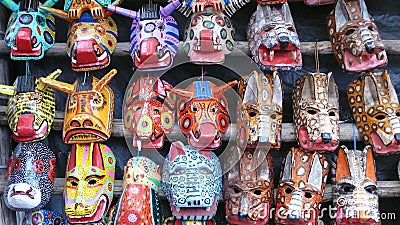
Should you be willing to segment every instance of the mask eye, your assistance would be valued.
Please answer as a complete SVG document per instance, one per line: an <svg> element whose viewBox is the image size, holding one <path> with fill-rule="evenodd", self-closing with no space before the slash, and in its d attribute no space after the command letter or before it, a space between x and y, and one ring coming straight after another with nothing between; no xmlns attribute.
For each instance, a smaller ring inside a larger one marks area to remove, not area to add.
<svg viewBox="0 0 400 225"><path fill-rule="evenodd" d="M35 160L32 164L32 168L35 173L38 174L43 173L43 172L45 168L44 169L44 164L42 160Z"/></svg>
<svg viewBox="0 0 400 225"><path fill-rule="evenodd" d="M309 192L305 192L304 196L309 199L312 198L312 194Z"/></svg>
<svg viewBox="0 0 400 225"><path fill-rule="evenodd" d="M353 192L355 188L355 186L351 184L347 183L345 183L341 185L339 189L339 194L349 194L353 193Z"/></svg>
<svg viewBox="0 0 400 225"><path fill-rule="evenodd" d="M43 222L43 218L44 220L43 214L39 212L34 212L32 215L32 225L41 225Z"/></svg>
<svg viewBox="0 0 400 225"><path fill-rule="evenodd" d="M14 168L13 167L14 171L15 171L19 170L21 166L21 160L22 159L19 158L15 159Z"/></svg>
<svg viewBox="0 0 400 225"><path fill-rule="evenodd" d="M223 18L219 17L216 18L216 23L220 26L222 27L225 26L225 22Z"/></svg>
<svg viewBox="0 0 400 225"><path fill-rule="evenodd" d="M294 191L292 189L288 187L288 188L285 189L285 193L288 194L290 194Z"/></svg>
<svg viewBox="0 0 400 225"><path fill-rule="evenodd" d="M317 114L317 111L313 109L308 109L307 112L308 114L313 115Z"/></svg>
<svg viewBox="0 0 400 225"><path fill-rule="evenodd" d="M19 22L25 25L26 25L30 24L33 20L33 16L29 14L22 14L19 18Z"/></svg>
<svg viewBox="0 0 400 225"><path fill-rule="evenodd" d="M73 177L68 177L66 181L66 187L75 188L78 186L78 181L79 183L78 179L77 179Z"/></svg>
<svg viewBox="0 0 400 225"><path fill-rule="evenodd" d="M36 21L38 24L38 25L42 27L45 26L45 19L41 16L37 15L36 17Z"/></svg>
<svg viewBox="0 0 400 225"><path fill-rule="evenodd" d="M351 29L347 30L348 31L344 34L348 36L353 34L355 31L355 29Z"/></svg>
<svg viewBox="0 0 400 225"><path fill-rule="evenodd" d="M53 224L55 225L59 225L63 222L62 221L61 217L57 217L53 220Z"/></svg>
<svg viewBox="0 0 400 225"><path fill-rule="evenodd" d="M235 187L233 187L232 190L235 194L237 194L241 193L241 190L239 188Z"/></svg>
<svg viewBox="0 0 400 225"><path fill-rule="evenodd" d="M375 119L379 120L383 120L387 117L386 116L382 114L379 114L375 116Z"/></svg>
<svg viewBox="0 0 400 225"><path fill-rule="evenodd" d="M366 186L365 189L368 193L376 195L378 195L377 188L375 185L368 185L370 186Z"/></svg>
<svg viewBox="0 0 400 225"><path fill-rule="evenodd" d="M254 189L253 194L258 196L262 194L262 191L257 189L258 190L255 190Z"/></svg>
<svg viewBox="0 0 400 225"><path fill-rule="evenodd" d="M202 167L204 168L199 168L199 172L202 174L212 174L212 171L207 168L206 168Z"/></svg>
<svg viewBox="0 0 400 225"><path fill-rule="evenodd" d="M193 19L192 21L191 24L192 27L197 25L201 20L202 19L198 16L194 18Z"/></svg>

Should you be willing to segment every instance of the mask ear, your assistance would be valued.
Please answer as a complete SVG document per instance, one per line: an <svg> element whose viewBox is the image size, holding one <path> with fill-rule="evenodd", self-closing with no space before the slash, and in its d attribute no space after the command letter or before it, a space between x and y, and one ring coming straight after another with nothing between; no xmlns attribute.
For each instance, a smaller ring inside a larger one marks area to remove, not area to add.
<svg viewBox="0 0 400 225"><path fill-rule="evenodd" d="M91 143L90 146L91 147L93 152L92 153L92 162L93 166L97 167L103 170L104 170L104 166L103 159L99 143Z"/></svg>
<svg viewBox="0 0 400 225"><path fill-rule="evenodd" d="M46 77L48 79L52 79L54 80L59 77L59 75L63 72L59 69L57 69L57 70L53 72ZM41 82L38 79L37 85L37 89L42 91L46 89L46 85Z"/></svg>
<svg viewBox="0 0 400 225"><path fill-rule="evenodd" d="M310 168L310 173L308 179L308 183L319 189L322 189L322 179L323 181L322 172L322 167L318 154L314 154L314 156L311 169Z"/></svg>
<svg viewBox="0 0 400 225"><path fill-rule="evenodd" d="M336 182L344 178L345 177L351 177L351 174L347 158L347 154L346 154L348 150L346 146L341 146L338 151L338 156L336 166Z"/></svg>
<svg viewBox="0 0 400 225"><path fill-rule="evenodd" d="M74 168L76 167L76 144L73 144L71 148L68 164L68 171L70 171Z"/></svg>
<svg viewBox="0 0 400 225"><path fill-rule="evenodd" d="M254 71L253 72L249 77L247 80L247 84L245 90L243 98L243 104L245 104L248 102L253 101L257 101L258 91L258 87L257 83L258 81L257 77L257 73L258 72Z"/></svg>
<svg viewBox="0 0 400 225"><path fill-rule="evenodd" d="M282 181L287 180L292 180L292 161L293 153L294 149L292 148L288 153L286 156L285 160L284 169L282 173L282 177L281 179Z"/></svg>
<svg viewBox="0 0 400 225"><path fill-rule="evenodd" d="M227 176L228 182L230 182L239 178L240 178L240 174L241 160L239 160L231 169L230 167L228 174L227 172ZM235 146L234 145L231 149L230 155L228 159L228 161L232 162L234 160L241 159L242 155L242 153L239 147ZM226 169L228 169L227 167ZM229 163L228 164L229 166Z"/></svg>
<svg viewBox="0 0 400 225"><path fill-rule="evenodd" d="M301 97L301 101L315 100L315 91L314 78L310 75L306 75L304 81L302 89Z"/></svg>
<svg viewBox="0 0 400 225"><path fill-rule="evenodd" d="M59 81L48 78L41 77L40 79L39 77L39 81L46 85L47 85L55 89L59 90L68 94L74 93L75 87L74 85Z"/></svg>
<svg viewBox="0 0 400 225"><path fill-rule="evenodd" d="M359 1L360 3L361 13L364 20L369 21L371 20L369 16L368 10L366 5L364 1Z"/></svg>
<svg viewBox="0 0 400 225"><path fill-rule="evenodd" d="M387 81L388 85L388 87L387 87L389 91L390 95L391 102L399 103L397 94L395 89L392 83L389 75L387 71L386 70L382 73L381 77L382 75L381 79L385 81Z"/></svg>
<svg viewBox="0 0 400 225"><path fill-rule="evenodd" d="M366 75L368 76L364 76L364 88L363 92L364 104L365 109L367 109L372 106L379 104L378 93L377 94L378 91L375 83L372 77L374 75Z"/></svg>
<svg viewBox="0 0 400 225"><path fill-rule="evenodd" d="M282 88L282 84L279 75L277 71L274 71L273 76L273 89L274 87L272 102L278 105L282 106L283 93Z"/></svg>
<svg viewBox="0 0 400 225"><path fill-rule="evenodd" d="M170 16L173 12L173 11L177 9L181 4L179 0L175 0L173 1L166 6L165 7L161 7L160 9L160 13L163 17L167 17Z"/></svg>
<svg viewBox="0 0 400 225"><path fill-rule="evenodd" d="M51 7L55 5L58 1L59 0L47 0L46 2L42 4L42 6L49 7Z"/></svg>
<svg viewBox="0 0 400 225"><path fill-rule="evenodd" d="M284 17L285 22L287 23L294 24L294 23L290 10L288 3L285 3L281 4L281 5Z"/></svg>
<svg viewBox="0 0 400 225"><path fill-rule="evenodd" d="M271 157L265 151L256 149L258 150L255 151L258 151L257 158L257 168L256 172L257 176L257 180L261 180L271 182L271 175L270 177L272 165L269 165L269 162L268 157Z"/></svg>
<svg viewBox="0 0 400 225"><path fill-rule="evenodd" d="M340 29L345 26L346 22L350 20L348 15L347 12L346 8L343 4L342 1L338 1L336 2L335 11L335 18L336 28L336 32L339 32Z"/></svg>
<svg viewBox="0 0 400 225"><path fill-rule="evenodd" d="M113 77L117 74L117 70L115 69L113 69L104 76L103 77L100 81L98 81L93 89L99 91L101 91L104 87L106 85L110 82Z"/></svg>
<svg viewBox="0 0 400 225"><path fill-rule="evenodd" d="M365 177L370 180L376 183L376 177L375 164L374 160L371 146L366 146L363 151L364 151L364 154L366 154L366 162L365 167L366 165L365 173Z"/></svg>
<svg viewBox="0 0 400 225"><path fill-rule="evenodd" d="M172 162L177 156L181 155L185 155L184 146L182 142L178 141L177 142L173 142L171 145L169 155L169 161Z"/></svg>
<svg viewBox="0 0 400 225"><path fill-rule="evenodd" d="M68 13L63 11L64 10L54 9L56 8L47 7L45 5L38 7L46 12L51 14L61 19L71 22L73 22L73 20L69 19Z"/></svg>
<svg viewBox="0 0 400 225"><path fill-rule="evenodd" d="M110 4L106 6L107 10L110 12L116 13L129 18L134 19L132 20L140 19L140 14L135 11L134 11L127 9L112 5L113 4Z"/></svg>
<svg viewBox="0 0 400 225"><path fill-rule="evenodd" d="M0 94L8 95L9 96L13 96L15 94L16 90L17 89L13 86L3 85L0 84Z"/></svg>
<svg viewBox="0 0 400 225"><path fill-rule="evenodd" d="M333 77L331 72L327 74L328 78L328 101L330 104L338 106L339 104L338 100L339 100L338 88L335 82L334 77Z"/></svg>

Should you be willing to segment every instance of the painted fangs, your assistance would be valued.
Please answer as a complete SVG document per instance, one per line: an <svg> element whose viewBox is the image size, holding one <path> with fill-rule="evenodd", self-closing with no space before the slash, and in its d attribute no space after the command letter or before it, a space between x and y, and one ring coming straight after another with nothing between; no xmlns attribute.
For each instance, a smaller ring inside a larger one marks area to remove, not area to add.
<svg viewBox="0 0 400 225"><path fill-rule="evenodd" d="M271 50L270 53L270 60L273 61L274 57L274 50Z"/></svg>

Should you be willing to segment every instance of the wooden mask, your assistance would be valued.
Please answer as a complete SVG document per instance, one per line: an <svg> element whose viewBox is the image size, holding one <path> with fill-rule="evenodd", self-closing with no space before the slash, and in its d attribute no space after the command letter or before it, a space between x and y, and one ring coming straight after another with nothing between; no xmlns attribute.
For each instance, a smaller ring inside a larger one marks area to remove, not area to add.
<svg viewBox="0 0 400 225"><path fill-rule="evenodd" d="M319 214L323 198L323 195L329 170L329 164L323 155L316 152L304 152L298 148L291 148L283 162L283 169L279 183L276 200L276 206L275 221L280 224L315 225Z"/></svg>
<svg viewBox="0 0 400 225"><path fill-rule="evenodd" d="M267 155L265 151L256 149L258 150L245 150L239 162L231 169L224 176L225 205L227 220L230 224L249 225L264 225L268 223L274 195L273 188L273 173L272 154ZM236 157L241 155L241 150L236 146L231 149L237 153L229 154L233 157L227 160L231 162L238 159Z"/></svg>
<svg viewBox="0 0 400 225"><path fill-rule="evenodd" d="M12 210L19 211L33 212L41 209L48 203L51 197L53 189L53 184L55 177L56 161L56 157L49 147L40 142L34 142L30 143L19 143L15 149L9 161L5 181L3 198L7 207Z"/></svg>
<svg viewBox="0 0 400 225"><path fill-rule="evenodd" d="M67 225L67 223L61 214L60 214L56 212L43 209L34 212L26 213L22 221L22 225Z"/></svg>
<svg viewBox="0 0 400 225"><path fill-rule="evenodd" d="M373 146L374 152L378 154L388 154L395 153L400 151L400 113L398 97L388 74L385 70L384 72L369 72L348 85L347 92L349 102L358 131L362 136L365 143Z"/></svg>
<svg viewBox="0 0 400 225"><path fill-rule="evenodd" d="M209 220L213 218L216 212L222 189L222 173L221 166L217 157L213 151L203 151L194 149L189 146L185 146L180 142L173 142L171 146L170 151L165 160L162 173L162 189L170 204L172 214L175 218L183 220Z"/></svg>
<svg viewBox="0 0 400 225"><path fill-rule="evenodd" d="M116 160L111 149L105 145L100 143L91 143L89 144L76 144L72 146L68 161L66 173L66 183L64 193L65 207L65 211L68 222L72 224L93 223L100 221L107 212L113 199L114 183L114 179Z"/></svg>
<svg viewBox="0 0 400 225"><path fill-rule="evenodd" d="M288 3L272 5L258 5L256 11L252 14L247 30L247 38L249 42L249 48L253 59L258 66L263 70L300 70L302 66L302 58L300 48L300 43L289 8Z"/></svg>
<svg viewBox="0 0 400 225"><path fill-rule="evenodd" d="M355 150L350 150L345 146L341 146L338 151L338 155L336 173L336 185L334 189L334 202L337 212L336 223L339 225L360 224L379 225L379 215L378 198L376 178L375 165L371 146L366 146L363 151Z"/></svg>
<svg viewBox="0 0 400 225"><path fill-rule="evenodd" d="M183 220L171 218L167 218L164 222L163 225L216 225L215 221L213 220Z"/></svg>
<svg viewBox="0 0 400 225"><path fill-rule="evenodd" d="M288 1L286 0L257 0L257 2L259 5L263 5L276 4L280 4L285 3Z"/></svg>
<svg viewBox="0 0 400 225"><path fill-rule="evenodd" d="M242 100L241 104L238 105L238 113L236 126L238 131L238 141L247 141L246 148L280 148L281 139L280 135L281 131L282 115L282 85L277 71L272 74L274 75L258 73L255 71L241 78L238 85L238 93ZM241 146L245 145L239 144Z"/></svg>
<svg viewBox="0 0 400 225"><path fill-rule="evenodd" d="M327 18L328 28L334 54L342 69L347 72L357 73L372 70L386 66L388 61L384 47L379 34L378 29L372 18L369 14L366 6L364 0L337 0L334 9Z"/></svg>
<svg viewBox="0 0 400 225"><path fill-rule="evenodd" d="M312 6L317 6L322 5L331 4L335 3L335 0L304 0L305 4Z"/></svg>
<svg viewBox="0 0 400 225"><path fill-rule="evenodd" d="M168 82L152 77L147 77L145 76L140 78L130 86L125 95L124 110L124 127L132 137L132 145L136 148L141 144L141 148L160 149L164 144L165 136L172 131L175 123L175 113L176 95L166 89L172 89L172 87Z"/></svg>
<svg viewBox="0 0 400 225"><path fill-rule="evenodd" d="M83 83L83 76L76 80L74 84L70 84L45 78L40 78L40 81L56 89L69 94L66 105L63 133L64 142L68 144L72 144L98 142L106 141L110 137L111 133L114 107L114 95L112 89L107 85L118 71L114 69L99 80L95 77L89 77L87 82Z"/></svg>
<svg viewBox="0 0 400 225"><path fill-rule="evenodd" d="M8 103L7 114L9 126L12 132L12 136L14 140L25 143L29 142L38 141L45 139L51 130L51 126L54 120L55 112L55 99L53 90L40 82L39 79L32 76L18 76L13 85L14 86L0 85L0 93L10 96ZM61 74L61 70L57 70L52 73L45 79L54 80Z"/></svg>
<svg viewBox="0 0 400 225"><path fill-rule="evenodd" d="M52 47L55 42L55 21L54 17L44 11L39 9L40 1L38 0L21 0L18 4L11 0L0 0L0 2L12 12L8 22L7 28L4 39L6 43L11 49L11 59L16 60L39 60L43 58L45 51ZM59 0L48 0L42 5L51 7Z"/></svg>
<svg viewBox="0 0 400 225"><path fill-rule="evenodd" d="M339 141L339 100L338 89L331 73L326 74L317 72L318 73L309 73L300 77L296 82L293 89L293 116L295 128L295 132L298 140L299 146L303 149L310 151L334 151L338 147Z"/></svg>
<svg viewBox="0 0 400 225"><path fill-rule="evenodd" d="M230 118L228 112L228 108L227 101L223 94L229 87L237 84L237 81L232 81L219 87L209 81L196 81L186 89L172 88L171 92L181 97L178 102L178 120L181 131L188 139L188 143L193 147L197 149L215 149L220 147L221 143L221 137L227 132L230 122Z"/></svg>
<svg viewBox="0 0 400 225"><path fill-rule="evenodd" d="M130 54L133 60L135 66L138 70L149 71L167 69L172 65L173 59L178 51L179 35L178 25L174 18L170 16L173 12L180 4L179 0L175 0L165 7L162 7L155 3L143 5L138 12L110 5L108 6L107 10L114 12L133 19L131 27L130 44Z"/></svg>

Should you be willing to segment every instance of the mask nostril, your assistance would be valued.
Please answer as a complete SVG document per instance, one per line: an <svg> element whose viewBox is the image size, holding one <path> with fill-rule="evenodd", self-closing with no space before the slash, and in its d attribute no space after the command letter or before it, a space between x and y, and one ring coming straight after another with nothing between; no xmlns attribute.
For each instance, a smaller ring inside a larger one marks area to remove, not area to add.
<svg viewBox="0 0 400 225"><path fill-rule="evenodd" d="M331 134L329 133L322 133L321 135L323 143L325 144L330 142L332 139Z"/></svg>

